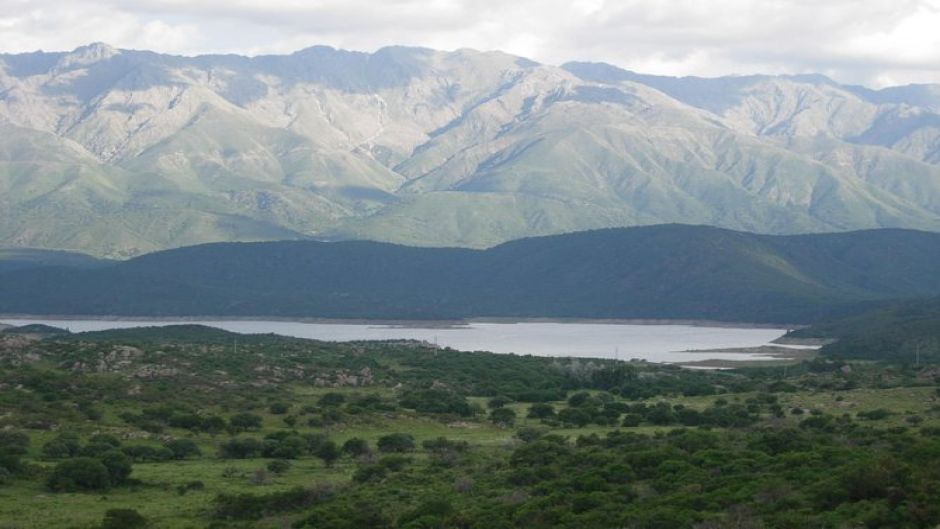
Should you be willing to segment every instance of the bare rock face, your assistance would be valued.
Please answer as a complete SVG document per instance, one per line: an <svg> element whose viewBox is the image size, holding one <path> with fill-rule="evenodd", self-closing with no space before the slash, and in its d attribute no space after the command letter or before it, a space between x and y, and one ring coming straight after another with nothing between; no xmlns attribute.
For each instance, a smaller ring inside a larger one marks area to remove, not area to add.
<svg viewBox="0 0 940 529"><path fill-rule="evenodd" d="M106 256L124 257L169 247L212 241L281 239L301 237L370 238L414 244L484 246L524 236L602 227L681 222L773 233L822 231L893 226L940 230L940 87L927 85L875 90L840 85L821 76L753 76L710 79L645 76L603 64L575 63L556 68L502 53L391 47L369 54L316 47L283 56L226 56L180 57L115 48L97 42L66 53L0 54L0 246L68 248Z"/></svg>

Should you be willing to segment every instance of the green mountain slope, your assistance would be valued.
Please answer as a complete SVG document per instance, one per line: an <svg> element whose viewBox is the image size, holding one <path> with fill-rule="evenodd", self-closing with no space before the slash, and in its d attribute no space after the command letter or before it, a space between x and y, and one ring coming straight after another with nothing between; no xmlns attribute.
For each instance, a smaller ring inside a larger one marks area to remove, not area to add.
<svg viewBox="0 0 940 529"><path fill-rule="evenodd" d="M940 297L931 299L889 304L858 315L821 322L807 328L792 332L788 336L795 338L814 338L836 340L821 349L824 354L845 358L856 359L897 361L907 363L923 363L940 361Z"/></svg>
<svg viewBox="0 0 940 529"><path fill-rule="evenodd" d="M940 294L940 276L935 272L940 253L940 234L901 230L880 230L821 235L765 236L698 226L666 225L650 227L595 231L520 240L485 250L409 247L369 242L292 242L213 244L156 253L97 269L37 268L0 274L0 313L168 316L251 316L419 319L487 317L668 318L766 322L804 322L859 310L859 304Z"/></svg>
<svg viewBox="0 0 940 529"><path fill-rule="evenodd" d="M592 229L668 223L700 224L771 234L811 233L892 227L940 231L940 103L934 86L897 87L878 91L841 85L821 76L753 76L710 79L647 76L599 64L544 65L504 53L391 47L370 54L316 47L288 55L182 57L114 48L98 43L61 53L0 54L0 246L74 250L99 256L125 258L173 247L220 241L369 239L423 246L487 247L519 238Z"/></svg>

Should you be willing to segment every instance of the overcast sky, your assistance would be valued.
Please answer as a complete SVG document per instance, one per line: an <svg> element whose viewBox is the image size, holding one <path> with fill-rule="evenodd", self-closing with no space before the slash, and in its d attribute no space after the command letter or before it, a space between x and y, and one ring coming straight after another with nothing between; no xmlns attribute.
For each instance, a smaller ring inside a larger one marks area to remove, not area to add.
<svg viewBox="0 0 940 529"><path fill-rule="evenodd" d="M184 54L231 52L244 54L283 53L318 44L368 52L392 44L416 45L448 50L460 48L498 49L554 65L571 60L604 61L641 72L674 75L713 75L759 73L824 73L841 81L878 86L916 82L940 83L940 0L373 0L0 0L0 52L68 50L97 40L121 47Z"/></svg>

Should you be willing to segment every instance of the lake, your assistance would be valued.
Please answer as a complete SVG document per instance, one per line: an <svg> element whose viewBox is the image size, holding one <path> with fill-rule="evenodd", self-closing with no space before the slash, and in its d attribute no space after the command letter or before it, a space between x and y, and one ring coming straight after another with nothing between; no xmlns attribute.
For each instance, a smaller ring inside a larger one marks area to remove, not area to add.
<svg viewBox="0 0 940 529"><path fill-rule="evenodd" d="M709 359L728 360L760 360L769 358L763 356L737 353L689 353L683 351L756 347L768 344L785 333L786 329L714 327L692 325L596 323L573 322L557 323L540 322L494 323L472 322L466 325L438 327L360 323L320 323L250 320L207 320L165 321L145 320L7 319L0 322L15 325L40 323L69 329L74 332L186 323L197 323L240 333L273 333L288 336L334 341L413 339L421 340L464 351L486 351L554 357L564 356L647 360L654 362L689 362Z"/></svg>

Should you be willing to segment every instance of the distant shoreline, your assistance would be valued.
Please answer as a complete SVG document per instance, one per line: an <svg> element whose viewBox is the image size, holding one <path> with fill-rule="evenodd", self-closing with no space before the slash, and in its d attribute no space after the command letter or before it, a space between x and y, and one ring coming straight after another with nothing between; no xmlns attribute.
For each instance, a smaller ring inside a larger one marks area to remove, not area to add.
<svg viewBox="0 0 940 529"><path fill-rule="evenodd" d="M103 315L47 315L25 314L0 314L0 321L9 320L60 320L67 321L76 320L125 322L130 321L165 323L189 323L205 321L247 321L355 325L374 325L409 328L450 328L465 327L474 324L499 324L544 323L573 324L635 325L670 325L717 328L758 329L796 329L805 327L805 325L715 321L715 320L645 318L529 318L497 317L433 320L333 318L305 317L245 316L125 316Z"/></svg>

